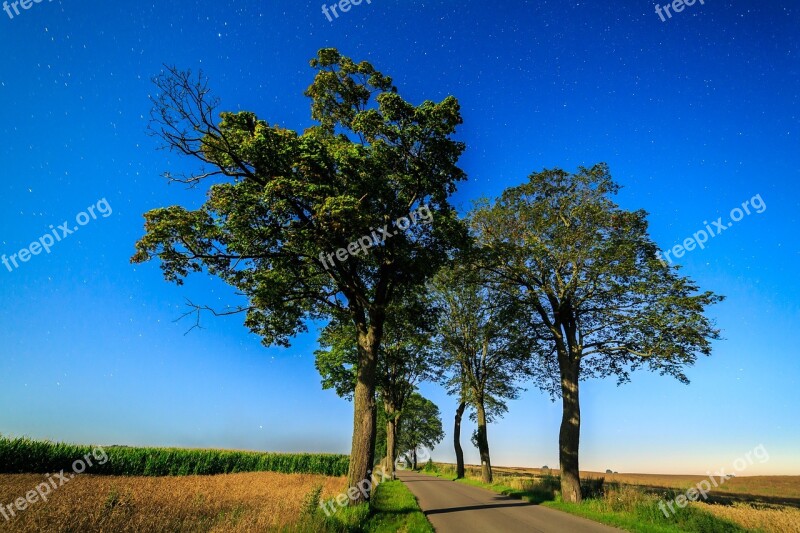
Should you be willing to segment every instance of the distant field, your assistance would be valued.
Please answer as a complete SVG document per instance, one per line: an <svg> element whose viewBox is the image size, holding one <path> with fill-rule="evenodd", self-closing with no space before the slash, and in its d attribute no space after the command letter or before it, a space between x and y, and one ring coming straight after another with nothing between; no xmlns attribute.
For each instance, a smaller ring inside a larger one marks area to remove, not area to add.
<svg viewBox="0 0 800 533"><path fill-rule="evenodd" d="M724 484L712 490L716 493L725 494L762 496L773 498L788 498L800 500L800 476L739 476L725 480ZM700 480L709 478L703 476L681 475L635 474L612 474L590 473L595 477L604 477L609 481L615 481L628 484L685 489L696 485Z"/></svg>
<svg viewBox="0 0 800 533"><path fill-rule="evenodd" d="M300 514L304 497L317 486L323 485L323 498L333 497L347 484L345 478L306 474L285 474L269 472L258 472L208 476L156 477L129 477L85 475L76 476L65 485L52 492L47 502L36 501L7 521L0 515L0 530L12 532L46 531L53 532L104 531L123 532L244 532L274 530L293 525ZM0 505L11 503L43 481L44 476L33 474L0 474Z"/></svg>
<svg viewBox="0 0 800 533"><path fill-rule="evenodd" d="M739 499L750 496L759 497L765 501L772 503L784 503L800 506L800 476L739 476L725 480L724 484L712 490L711 494L715 496L729 496ZM581 471L581 477L605 478L606 481L657 488L686 489L707 478L701 475L673 475L628 473L610 474L588 471ZM542 475L542 469L514 467L493 467L494 472L521 476L530 475ZM557 476L558 470L554 469L550 471ZM477 465L468 465L472 468L479 469Z"/></svg>
<svg viewBox="0 0 800 533"><path fill-rule="evenodd" d="M243 451L105 446L101 449L107 457L103 462L95 460L85 473L97 475L142 475L149 476L204 475L266 471L284 473L302 473L341 476L347 473L350 458L345 455L298 453L272 453ZM20 438L12 439L0 436L0 473L34 473L57 472L62 469L70 473L74 461L97 452L92 446L57 443Z"/></svg>
<svg viewBox="0 0 800 533"><path fill-rule="evenodd" d="M735 500L748 500L759 499L768 503L780 503L800 507L800 476L740 476L727 479L723 484L709 492L713 497L730 497ZM707 477L700 475L632 474L608 474L601 472L581 471L581 477L604 478L608 481L654 488L681 489L688 489ZM517 475L543 475L540 468L527 468L505 467L492 467L495 472ZM557 475L559 471L554 469L552 473ZM478 466L469 465L474 469Z"/></svg>

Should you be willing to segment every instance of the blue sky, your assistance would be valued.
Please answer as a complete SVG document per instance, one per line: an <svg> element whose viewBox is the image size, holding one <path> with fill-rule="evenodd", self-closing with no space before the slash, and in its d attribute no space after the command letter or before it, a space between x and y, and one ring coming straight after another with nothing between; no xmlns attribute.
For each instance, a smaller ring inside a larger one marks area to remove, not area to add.
<svg viewBox="0 0 800 533"><path fill-rule="evenodd" d="M605 160L623 189L618 200L625 208L648 210L653 238L666 250L758 194L766 206L681 258L682 272L728 300L710 310L725 338L689 372L691 386L643 372L622 388L611 381L588 381L582 388L581 468L630 472L699 473L727 466L762 443L770 461L749 466L745 474L800 474L800 327L797 226L800 209L800 59L798 6L787 0L754 4L715 0L697 3L662 23L651 2L400 1L378 0L356 6L329 23L318 1L112 2L57 0L39 3L11 18L0 12L0 127L3 193L0 197L0 254L11 255L104 198L112 210L10 271L0 263L0 433L88 443L349 452L352 405L321 389L313 363L316 332L300 336L290 349L265 349L237 317L204 320L204 329L187 333L192 321L177 322L187 298L216 307L237 302L228 287L201 274L179 287L163 282L157 264L130 265L133 245L143 232L142 212L167 204L198 205L203 195L166 183L161 173L195 167L163 151L145 134L154 77L164 63L206 72L225 110L250 109L269 122L300 130L311 124L308 100L302 93L314 76L307 63L319 48L331 46L392 76L402 95L413 102L455 95L461 103L465 122L457 134L468 146L460 164L469 176L453 200L464 209L479 196L494 196L544 167L576 168ZM530 389L488 433L496 465L556 466L560 405ZM424 384L421 391L440 406L448 436L434 452L436 460L453 460L450 431L455 404L436 384ZM467 444L467 462L478 462L477 451Z"/></svg>

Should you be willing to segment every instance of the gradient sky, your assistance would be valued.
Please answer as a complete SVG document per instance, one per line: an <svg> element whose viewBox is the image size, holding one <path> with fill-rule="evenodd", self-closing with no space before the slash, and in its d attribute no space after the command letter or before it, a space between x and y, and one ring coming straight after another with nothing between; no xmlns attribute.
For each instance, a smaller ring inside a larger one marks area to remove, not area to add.
<svg viewBox="0 0 800 533"><path fill-rule="evenodd" d="M198 206L203 194L165 183L162 172L196 167L162 150L146 132L153 78L165 64L205 71L226 110L251 110L267 121L300 130L312 124L305 90L314 75L307 62L319 48L331 46L392 76L402 95L415 103L454 94L461 103L465 122L457 134L468 146L460 164L469 176L453 200L464 210L479 196L494 196L544 167L576 168L605 160L623 189L617 201L625 208L648 210L653 238L666 250L758 194L767 206L680 259L685 274L728 299L710 310L725 338L688 373L692 385L640 371L622 388L612 380L586 382L582 388L581 468L627 472L698 473L725 467L760 444L769 452L770 461L750 466L739 474L800 474L800 306L798 215L800 211L800 9L794 1L746 2L706 0L662 22L650 2L376 0L356 6L330 23L321 11L321 1L114 2L59 0L39 3L11 19L0 11L0 125L3 193L0 197L0 254L11 255L104 197L113 210L11 271L0 265L0 433L85 443L236 448L262 450L349 452L353 406L322 387L312 362L317 330L297 338L291 349L263 348L237 317L203 320L204 329L188 332L192 321L177 322L187 299L218 307L237 302L230 287L199 274L180 287L164 282L157 264L129 265L135 241L143 234L143 212L164 205ZM488 432L494 465L556 466L560 405L529 389ZM450 430L456 402L436 384L424 384L421 391L440 406L448 436L432 453L436 460L453 461ZM463 433L467 462L478 463L468 424Z"/></svg>

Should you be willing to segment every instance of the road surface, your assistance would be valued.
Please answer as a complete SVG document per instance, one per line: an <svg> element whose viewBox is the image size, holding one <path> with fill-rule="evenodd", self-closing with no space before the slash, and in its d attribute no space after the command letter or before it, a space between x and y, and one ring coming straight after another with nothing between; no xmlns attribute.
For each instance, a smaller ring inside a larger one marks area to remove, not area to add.
<svg viewBox="0 0 800 533"><path fill-rule="evenodd" d="M483 489L431 476L400 470L397 475L418 499L420 506L438 533L469 533L473 532L488 533L496 532L587 533L619 533L620 530L565 513L505 496Z"/></svg>

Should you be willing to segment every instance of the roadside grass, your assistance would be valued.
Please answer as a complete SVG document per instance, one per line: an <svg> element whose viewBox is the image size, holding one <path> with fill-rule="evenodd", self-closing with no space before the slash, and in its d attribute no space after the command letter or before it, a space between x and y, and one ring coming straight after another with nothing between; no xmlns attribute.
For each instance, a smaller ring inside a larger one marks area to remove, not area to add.
<svg viewBox="0 0 800 533"><path fill-rule="evenodd" d="M319 502L319 494L309 494L301 520L298 524L287 531L296 532L316 531L330 533L392 533L396 532L413 533L433 533L434 530L421 510L415 497L401 481L384 481L377 486L370 503L352 507L335 507L336 511L328 516L321 509Z"/></svg>
<svg viewBox="0 0 800 533"><path fill-rule="evenodd" d="M367 531L379 533L391 533L397 531L413 533L433 533L434 530L421 510L415 497L400 480L383 482L378 486L373 502L373 514L368 523Z"/></svg>
<svg viewBox="0 0 800 533"><path fill-rule="evenodd" d="M503 495L528 501L632 532L651 533L679 533L690 532L713 533L744 533L750 530L693 505L682 508L675 506L676 513L667 518L657 505L662 498L667 501L673 498L676 493L666 492L660 497L654 494L649 494L640 488L615 484L603 484L601 479L586 479L584 485L585 499L579 504L564 503L560 498L558 477L552 476L542 476L536 479L497 475L494 483L487 484L470 476L456 480L454 468L447 466L420 472L469 485L484 488Z"/></svg>

